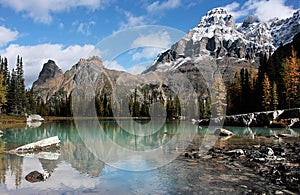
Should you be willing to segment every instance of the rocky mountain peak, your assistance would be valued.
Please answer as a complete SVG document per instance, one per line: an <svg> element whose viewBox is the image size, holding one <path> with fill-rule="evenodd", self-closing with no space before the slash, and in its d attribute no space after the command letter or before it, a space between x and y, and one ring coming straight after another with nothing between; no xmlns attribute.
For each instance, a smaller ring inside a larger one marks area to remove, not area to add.
<svg viewBox="0 0 300 195"><path fill-rule="evenodd" d="M48 60L48 62L43 65L43 68L39 75L38 79L34 82L32 88L35 93L38 93L37 98L42 100L46 103L48 95L53 95L59 88L62 83L64 78L64 74L63 72L56 64L53 60Z"/></svg>
<svg viewBox="0 0 300 195"><path fill-rule="evenodd" d="M249 27L249 25L257 23L261 22L260 21L257 15L253 15L246 17L246 19L244 21L242 25L243 28L245 28Z"/></svg>
<svg viewBox="0 0 300 195"><path fill-rule="evenodd" d="M63 73L61 69L56 65L55 61L49 59L47 63L44 64L42 70L39 75L38 80L34 82L33 86L38 85L40 85L47 82L49 80L53 78L54 78L59 75L63 75Z"/></svg>
<svg viewBox="0 0 300 195"><path fill-rule="evenodd" d="M220 27L225 26L233 28L235 28L235 24L232 15L227 12L228 11L222 8L215 8L208 12L207 13L205 16L203 16L198 26L199 27L207 27L215 25Z"/></svg>
<svg viewBox="0 0 300 195"><path fill-rule="evenodd" d="M89 59L84 59L82 58L79 60L77 64L75 64L73 68L75 68L75 69L87 67L92 65L93 66L99 66L101 68L105 67L103 65L102 59L100 57L96 56L92 56L92 57L87 58Z"/></svg>
<svg viewBox="0 0 300 195"><path fill-rule="evenodd" d="M284 45L291 42L296 34L300 32L300 10L294 13L292 17L282 20L275 19L267 23L259 20L259 16L249 16L240 24L235 24L233 16L223 8L216 8L208 11L206 15L202 17L200 23L189 31L189 33L176 43L168 50L161 53L153 64L146 70L142 73L146 73L150 71L159 71L164 72L175 69L180 69L181 66L188 63L198 63L202 58L207 57L215 59L218 66L228 68L229 64L237 69L240 67L246 66L250 63L254 65L255 67L259 65L259 58L262 54L271 55L281 44Z"/></svg>

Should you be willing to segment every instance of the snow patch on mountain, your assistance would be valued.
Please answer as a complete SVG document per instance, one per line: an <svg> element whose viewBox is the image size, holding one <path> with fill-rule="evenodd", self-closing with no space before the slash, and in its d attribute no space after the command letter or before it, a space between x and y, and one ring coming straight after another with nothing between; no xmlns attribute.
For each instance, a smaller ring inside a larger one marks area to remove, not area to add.
<svg viewBox="0 0 300 195"><path fill-rule="evenodd" d="M202 39L202 37L212 38L213 36L217 36L225 40L235 40L239 38L244 38L243 34L242 34L235 30L235 23L232 15L227 13L226 9L220 8L215 8L207 13L201 20L199 24L194 28L192 29L193 33L192 39L194 42L198 41Z"/></svg>

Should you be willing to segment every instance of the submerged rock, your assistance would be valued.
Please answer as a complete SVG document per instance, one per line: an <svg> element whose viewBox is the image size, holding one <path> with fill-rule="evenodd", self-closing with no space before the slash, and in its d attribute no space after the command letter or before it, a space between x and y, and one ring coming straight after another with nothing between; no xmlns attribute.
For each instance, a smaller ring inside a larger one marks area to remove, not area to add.
<svg viewBox="0 0 300 195"><path fill-rule="evenodd" d="M36 171L33 171L26 175L25 178L26 180L32 183L37 182L45 181L50 175L51 174L45 173L41 173L35 170Z"/></svg>

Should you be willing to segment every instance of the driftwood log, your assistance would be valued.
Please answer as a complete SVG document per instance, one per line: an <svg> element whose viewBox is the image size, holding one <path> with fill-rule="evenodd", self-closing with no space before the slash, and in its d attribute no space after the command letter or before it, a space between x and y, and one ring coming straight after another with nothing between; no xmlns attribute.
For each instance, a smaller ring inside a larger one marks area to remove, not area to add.
<svg viewBox="0 0 300 195"><path fill-rule="evenodd" d="M52 150L59 149L60 145L60 141L57 135L53 137L47 138L42 140L24 145L9 151L8 152L8 153L15 154L20 154L33 152L37 152L47 150Z"/></svg>

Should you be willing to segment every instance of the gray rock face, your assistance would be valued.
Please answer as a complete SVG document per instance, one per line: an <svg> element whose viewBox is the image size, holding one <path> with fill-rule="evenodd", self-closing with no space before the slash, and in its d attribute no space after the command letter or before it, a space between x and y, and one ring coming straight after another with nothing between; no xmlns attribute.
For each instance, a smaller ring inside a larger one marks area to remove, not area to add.
<svg viewBox="0 0 300 195"><path fill-rule="evenodd" d="M48 60L48 62L43 65L43 68L39 75L38 80L33 83L33 87L38 86L36 85L41 85L47 82L47 81L64 74L63 73L62 70L59 68L53 60Z"/></svg>
<svg viewBox="0 0 300 195"><path fill-rule="evenodd" d="M64 77L64 75L61 69L56 65L54 61L50 60L48 62L44 64L43 68L39 75L38 80L34 82L32 88L35 93L36 99L42 100L45 102L47 101L47 97L49 97L55 94L55 92L59 89L61 84L62 84Z"/></svg>
<svg viewBox="0 0 300 195"><path fill-rule="evenodd" d="M206 63L202 64L186 63L177 70L171 71L167 73L159 72L152 72L142 75L132 75L126 72L110 70L103 67L101 59L97 57L86 59L82 59L63 75L59 75L44 82L35 82L35 86L32 88L36 99L43 99L47 105L54 106L57 101L65 101L67 97L72 96L72 103L75 103L75 99L77 98L90 101L98 95L106 94L108 99L112 97L115 102L129 103L130 96L137 90L138 97L140 102L143 102L144 92L146 91L156 98L161 95L164 100L163 105L166 106L167 101L170 96L174 97L178 95L182 104L187 105L191 104L197 100L198 96L208 97L207 84L212 81L207 81L211 76L216 68L212 65L209 70L208 68L203 66L208 64ZM191 110L195 110L193 106L187 108L187 113L182 113L187 117L191 115L188 111ZM73 115L75 110L74 109L79 106L73 106ZM77 114L81 114L79 109Z"/></svg>

